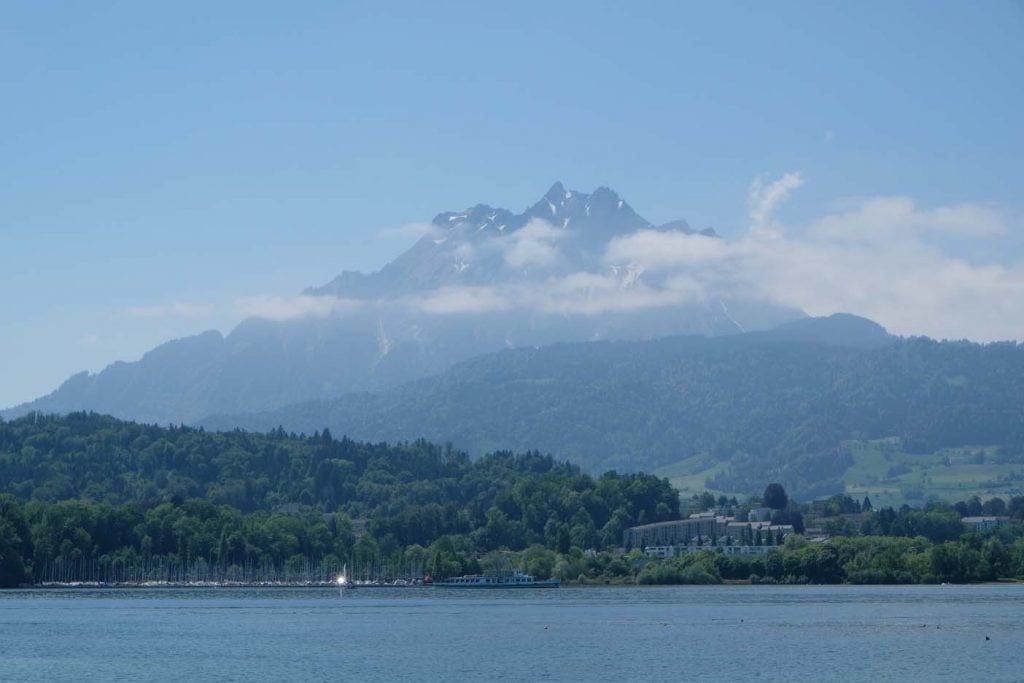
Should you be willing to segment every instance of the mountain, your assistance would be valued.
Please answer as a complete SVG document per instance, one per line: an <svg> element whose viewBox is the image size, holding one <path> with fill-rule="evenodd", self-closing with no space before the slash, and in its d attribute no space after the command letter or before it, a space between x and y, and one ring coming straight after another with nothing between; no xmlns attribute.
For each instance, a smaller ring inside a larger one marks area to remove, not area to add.
<svg viewBox="0 0 1024 683"><path fill-rule="evenodd" d="M797 321L773 330L717 338L682 336L645 341L570 344L497 352L460 363L443 374L375 394L355 394L325 401L309 402L258 415L217 417L202 422L208 428L242 427L255 430L275 428L309 433L328 426L333 433L373 441L418 438L446 441L475 455L499 448L535 448L574 460L590 471L654 469L697 457L718 490L756 493L765 481L779 481L807 498L844 490L841 479L854 463L845 442L896 438L908 453L931 453L944 448L983 445L1002 447L1000 458L1024 457L1024 348L1013 343L984 345L891 337L874 322L846 315Z"/></svg>
<svg viewBox="0 0 1024 683"><path fill-rule="evenodd" d="M522 214L484 205L437 215L411 248L376 273L343 272L329 283L303 291L295 313L244 320L225 337L216 331L164 343L133 363L118 362L95 374L76 374L49 395L0 413L8 419L34 411L61 413L90 409L127 419L161 423L193 422L210 415L268 411L298 402L388 388L445 371L455 363L495 350L594 340L645 339L678 334L723 335L768 328L804 317L802 312L767 302L666 288L665 273L647 272L627 259L611 259L608 247L632 235L662 232L710 241L719 239L711 229L696 233L683 220L656 226L640 216L611 189L599 188L590 194L571 190L558 183Z"/></svg>
<svg viewBox="0 0 1024 683"><path fill-rule="evenodd" d="M605 247L614 238L649 229L677 231L689 235L698 234L682 219L657 227L641 217L612 190L602 187L590 194L567 190L557 181L541 199L521 214L513 214L507 210L480 204L460 212L447 212L437 215L430 224L428 233L408 251L376 273L369 275L346 271L324 286L309 288L303 293L318 296L328 295L360 299L401 295L442 287L518 282L528 282L540 275L581 271L594 272L608 268L603 261ZM712 229L698 233L708 237L718 237ZM557 242L560 250L549 249Z"/></svg>

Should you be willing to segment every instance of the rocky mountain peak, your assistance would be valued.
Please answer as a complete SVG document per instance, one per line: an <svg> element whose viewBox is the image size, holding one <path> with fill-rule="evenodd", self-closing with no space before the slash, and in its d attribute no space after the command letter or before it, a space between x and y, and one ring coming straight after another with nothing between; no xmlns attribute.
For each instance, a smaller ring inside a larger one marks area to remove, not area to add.
<svg viewBox="0 0 1024 683"><path fill-rule="evenodd" d="M480 203L461 211L446 211L434 217L432 224L435 230L378 272L363 276L347 272L324 286L305 290L309 294L327 294L349 297L371 297L396 295L458 283L491 282L508 277L520 278L524 276L523 269L517 265L508 272L501 241L534 221L542 221L564 232L559 244L562 265L578 269L604 268L601 260L605 247L611 239L655 226L638 214L612 189L602 186L590 193L567 189L561 181L555 181L541 198L523 212L516 214L506 209ZM659 229L676 229L692 232L684 220L665 224Z"/></svg>

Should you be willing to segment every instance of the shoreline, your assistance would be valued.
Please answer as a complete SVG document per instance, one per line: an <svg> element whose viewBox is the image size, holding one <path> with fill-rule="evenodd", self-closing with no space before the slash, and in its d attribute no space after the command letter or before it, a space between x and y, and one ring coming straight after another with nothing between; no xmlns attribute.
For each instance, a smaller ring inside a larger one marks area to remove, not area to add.
<svg viewBox="0 0 1024 683"><path fill-rule="evenodd" d="M63 583L48 582L39 584L25 584L0 590L0 592L27 590L97 590L198 589L295 589L299 588L318 589L330 588L351 590L432 588L432 584L373 584L350 586L340 586L334 582L154 582L129 583L77 582ZM613 588L716 587L755 586L778 587L782 586L823 587L900 587L923 586L939 587L958 586L983 586L1024 584L1024 579L1001 579L995 581L960 583L903 584L899 583L869 584L840 583L836 584L770 583L762 582L754 583L747 580L728 580L718 584L654 584L587 582L563 582L562 587L579 588Z"/></svg>
<svg viewBox="0 0 1024 683"><path fill-rule="evenodd" d="M41 589L45 590L72 589L147 589L162 588L185 589L254 588L342 588L350 590L358 589L407 588L425 587L423 584L378 584L340 585L334 581L318 582L312 581L282 582L177 582L150 581L146 582L122 582L118 583L100 582L49 582L34 584L24 584L4 590Z"/></svg>

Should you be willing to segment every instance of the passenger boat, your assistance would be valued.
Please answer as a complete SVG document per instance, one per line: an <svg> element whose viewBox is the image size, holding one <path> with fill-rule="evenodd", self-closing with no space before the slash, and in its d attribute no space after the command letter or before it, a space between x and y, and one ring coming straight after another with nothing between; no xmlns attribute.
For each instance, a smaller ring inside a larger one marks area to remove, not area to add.
<svg viewBox="0 0 1024 683"><path fill-rule="evenodd" d="M538 580L534 576L515 571L492 574L474 575L465 575L461 577L454 577L431 582L433 586L441 588L498 589L558 588L560 584L558 579Z"/></svg>

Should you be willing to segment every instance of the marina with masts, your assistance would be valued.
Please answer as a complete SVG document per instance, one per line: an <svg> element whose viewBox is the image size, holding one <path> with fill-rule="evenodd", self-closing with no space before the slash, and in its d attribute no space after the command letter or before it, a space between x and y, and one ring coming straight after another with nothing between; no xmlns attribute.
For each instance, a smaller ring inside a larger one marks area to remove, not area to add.
<svg viewBox="0 0 1024 683"><path fill-rule="evenodd" d="M218 564L202 558L185 562L170 561L162 557L152 559L138 558L120 559L79 557L72 559L59 558L45 562L35 570L33 585L39 587L236 587L325 587L338 585L338 578L344 576L347 587L403 587L424 585L423 568L415 563L402 567L375 558L362 563L341 563L333 559L316 561L305 558L278 564L251 559L241 564Z"/></svg>

